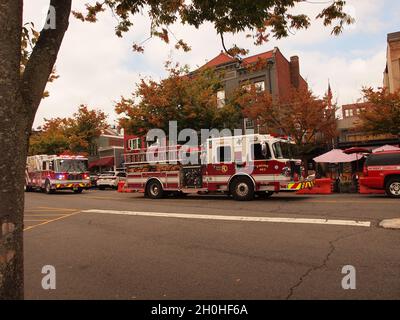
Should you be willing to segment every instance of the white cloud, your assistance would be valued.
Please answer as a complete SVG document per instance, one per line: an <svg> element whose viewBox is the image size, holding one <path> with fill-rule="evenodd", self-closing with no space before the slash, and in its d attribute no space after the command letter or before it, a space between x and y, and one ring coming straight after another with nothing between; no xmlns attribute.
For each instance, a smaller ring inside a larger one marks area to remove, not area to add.
<svg viewBox="0 0 400 320"><path fill-rule="evenodd" d="M96 24L82 23L73 18L61 49L57 63L57 70L60 78L49 86L50 96L42 102L36 118L35 125L41 124L44 117L70 116L77 108L82 103L101 108L114 119L113 101L118 99L120 95L128 95L133 89L140 76L150 76L157 79L165 75L163 68L165 60L170 58L183 64L189 64L192 68L205 63L206 59L211 59L221 51L221 41L211 24L202 25L198 30L193 27L176 24L169 28L179 40L183 38L192 47L192 51L184 53L173 48L176 41L173 35L170 36L171 44L167 45L157 39L147 41L144 56L131 51L132 42L141 42L149 36L149 18L140 15L135 16L133 30L122 39L116 37L114 32L115 20L110 14L103 14ZM338 39L330 35L330 28L323 27L320 21L314 22L308 30L298 32L288 38L280 40L273 39L264 46L257 47L252 44L252 40L245 37L245 33L226 36L227 47L235 44L250 49L250 55L271 49L275 46L279 47L285 56L299 55L302 73L316 94L323 95L326 90L328 77L335 94L339 97L339 103L351 103L359 98L362 85L380 86L382 82L382 73L385 63L385 33L383 29L388 21L382 21L382 11L386 4L382 1L370 1L348 0L348 11L356 16L356 24L350 27ZM25 1L25 21L34 21L38 26L42 25L49 0ZM372 35L383 39L380 46L348 50L346 46L353 36L360 40L363 35ZM325 5L305 3L296 10L304 10L313 18ZM333 43L338 46L336 52L328 52L324 46L329 43Z"/></svg>

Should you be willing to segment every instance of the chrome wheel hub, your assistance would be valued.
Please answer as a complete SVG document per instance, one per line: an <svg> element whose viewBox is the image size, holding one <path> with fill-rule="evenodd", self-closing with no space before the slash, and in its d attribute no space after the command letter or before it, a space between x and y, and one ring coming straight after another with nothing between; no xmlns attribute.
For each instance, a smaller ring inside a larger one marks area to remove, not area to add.
<svg viewBox="0 0 400 320"><path fill-rule="evenodd" d="M153 196L157 196L159 193L159 187L155 184L153 184L150 189L150 191Z"/></svg>
<svg viewBox="0 0 400 320"><path fill-rule="evenodd" d="M237 194L242 197L246 196L249 192L249 188L247 184L243 182L242 182L237 185L236 190Z"/></svg>
<svg viewBox="0 0 400 320"><path fill-rule="evenodd" d="M389 189L391 193L392 194L397 196L400 195L400 182L393 182L389 187Z"/></svg>

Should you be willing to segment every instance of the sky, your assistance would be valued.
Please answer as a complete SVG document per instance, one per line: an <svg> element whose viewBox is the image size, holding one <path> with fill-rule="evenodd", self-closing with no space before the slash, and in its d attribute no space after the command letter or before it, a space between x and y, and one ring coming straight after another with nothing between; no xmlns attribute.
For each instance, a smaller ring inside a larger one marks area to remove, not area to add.
<svg viewBox="0 0 400 320"><path fill-rule="evenodd" d="M145 54L132 52L132 44L141 42L149 37L150 23L148 17L141 15L135 16L133 29L121 39L114 34L116 19L109 13L103 13L96 24L83 23L71 17L70 26L65 36L56 64L57 72L60 78L47 86L51 96L42 101L35 119L34 128L42 124L45 119L71 116L81 104L86 104L92 109L101 109L109 115L109 123L114 123L117 117L114 111L115 102L122 96L128 97L135 89L140 78L150 78L158 80L166 76L163 65L167 59L183 64L188 64L192 70L218 55L222 48L220 38L210 24L202 25L199 29L178 24L169 27L177 39L184 39L193 49L187 53L174 49L174 36L171 36L171 44L166 44L157 38L148 40L145 44ZM300 57L300 72L307 81L311 90L318 96L323 96L327 89L329 80L335 98L339 105L356 102L362 97L361 90L363 86L382 87L383 73L386 62L386 33L400 31L399 19L400 7L400 0L347 0L346 11L356 19L355 24L346 27L340 36L331 36L329 27L323 27L321 22L313 19L327 5L326 1L312 1L303 3L295 9L308 14L313 20L310 29L295 32L287 38L278 40L272 38L261 46L256 46L243 34L227 35L225 41L228 47L234 44L250 50L249 55L265 52L277 47L288 59L295 54ZM43 25L50 0L24 0L24 21L34 23L38 30ZM91 0L73 0L73 9L80 9L84 3L96 2Z"/></svg>

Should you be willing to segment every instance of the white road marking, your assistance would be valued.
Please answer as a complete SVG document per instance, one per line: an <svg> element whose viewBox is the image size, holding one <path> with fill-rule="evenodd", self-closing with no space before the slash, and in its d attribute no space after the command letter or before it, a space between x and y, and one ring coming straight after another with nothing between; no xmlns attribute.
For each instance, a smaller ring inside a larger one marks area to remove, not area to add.
<svg viewBox="0 0 400 320"><path fill-rule="evenodd" d="M259 217L237 216L215 215L192 214L172 213L148 212L126 211L109 210L93 209L88 210L83 210L82 213L99 213L121 215L140 216L173 218L196 219L219 220L234 221L257 222L287 223L317 224L328 225L354 226L361 227L370 227L372 222L368 221L344 220L328 219L295 218L269 217Z"/></svg>

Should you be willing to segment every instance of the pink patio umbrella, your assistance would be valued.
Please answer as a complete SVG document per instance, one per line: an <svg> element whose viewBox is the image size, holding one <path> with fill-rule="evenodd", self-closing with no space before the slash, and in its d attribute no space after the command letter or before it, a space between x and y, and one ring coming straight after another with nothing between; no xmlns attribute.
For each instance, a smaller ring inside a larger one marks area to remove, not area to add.
<svg viewBox="0 0 400 320"><path fill-rule="evenodd" d="M342 150L338 149L332 149L332 150L328 152L312 159L318 163L345 163L355 161L361 158L362 156L363 155L351 154L345 154Z"/></svg>
<svg viewBox="0 0 400 320"><path fill-rule="evenodd" d="M397 147L390 145L386 145L379 147L373 150L372 152L374 153L382 151L387 151L400 150L400 148L398 147Z"/></svg>

